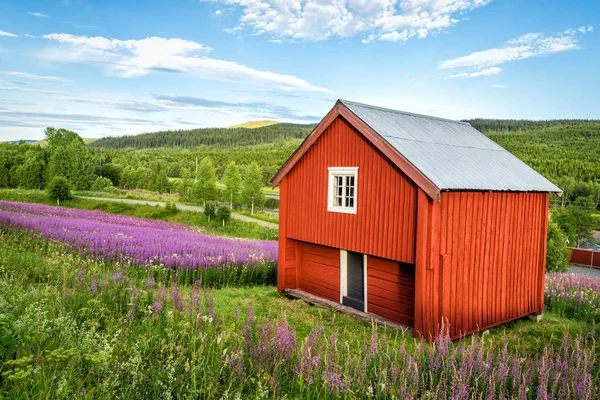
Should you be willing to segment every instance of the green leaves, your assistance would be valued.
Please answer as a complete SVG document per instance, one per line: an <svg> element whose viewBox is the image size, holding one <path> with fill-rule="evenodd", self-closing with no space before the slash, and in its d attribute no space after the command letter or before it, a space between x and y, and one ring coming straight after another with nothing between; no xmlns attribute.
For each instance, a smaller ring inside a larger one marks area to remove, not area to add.
<svg viewBox="0 0 600 400"><path fill-rule="evenodd" d="M262 173L260 167L256 162L252 162L247 169L244 177L242 189L242 196L244 203L251 207L251 213L254 214L255 207L261 207L265 204L266 199L262 191L263 186Z"/></svg>
<svg viewBox="0 0 600 400"><path fill-rule="evenodd" d="M77 190L85 190L89 189L95 178L95 163L94 159L81 138L74 132L64 129L46 128L46 134L48 146L49 159L46 172L48 180L60 175L68 179Z"/></svg>
<svg viewBox="0 0 600 400"><path fill-rule="evenodd" d="M61 200L69 200L73 198L71 191L71 185L69 181L65 177L61 176L55 176L50 182L48 186L48 195L51 200L56 200L59 204Z"/></svg>
<svg viewBox="0 0 600 400"><path fill-rule="evenodd" d="M217 189L216 182L217 184L216 171L212 159L208 157L204 157L201 161L198 167L198 172L196 182L193 188L193 195L196 200L204 203L216 199Z"/></svg>
<svg viewBox="0 0 600 400"><path fill-rule="evenodd" d="M223 183L225 186L224 200L230 204L230 208L232 208L240 203L241 189L241 184L242 178L238 167L235 161L231 161L226 167L223 179Z"/></svg>

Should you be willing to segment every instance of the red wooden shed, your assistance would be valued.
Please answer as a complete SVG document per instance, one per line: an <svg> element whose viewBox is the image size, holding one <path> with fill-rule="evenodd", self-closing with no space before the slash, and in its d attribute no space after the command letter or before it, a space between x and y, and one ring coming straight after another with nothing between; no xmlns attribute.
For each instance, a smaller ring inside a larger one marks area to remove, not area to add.
<svg viewBox="0 0 600 400"><path fill-rule="evenodd" d="M546 239L549 193L560 189L467 123L414 114L339 100L272 179L273 187L280 186L278 290L295 289L412 327L416 336L435 337L443 321L450 326L450 336L454 338L525 316L541 312L543 307Z"/></svg>

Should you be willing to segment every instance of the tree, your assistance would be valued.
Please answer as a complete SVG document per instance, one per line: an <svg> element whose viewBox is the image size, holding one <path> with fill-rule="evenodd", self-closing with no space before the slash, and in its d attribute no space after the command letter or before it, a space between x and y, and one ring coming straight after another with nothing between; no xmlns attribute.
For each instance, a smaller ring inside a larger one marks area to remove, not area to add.
<svg viewBox="0 0 600 400"><path fill-rule="evenodd" d="M253 215L255 207L262 207L266 200L262 191L263 185L262 173L260 167L256 162L252 162L247 169L244 177L242 189L242 197L245 204L251 206L251 215Z"/></svg>
<svg viewBox="0 0 600 400"><path fill-rule="evenodd" d="M235 161L231 161L227 166L224 173L223 182L225 186L225 190L226 200L229 201L230 207L232 210L235 204L239 204L239 200L241 187L241 175L238 167Z"/></svg>
<svg viewBox="0 0 600 400"><path fill-rule="evenodd" d="M225 222L226 222L230 219L231 215L231 209L223 205L218 207L216 212L216 216L219 221L222 221L222 226L225 226Z"/></svg>
<svg viewBox="0 0 600 400"><path fill-rule="evenodd" d="M99 175L94 182L91 187L91 190L97 192L102 192L109 191L114 188L113 184L111 180L105 177L100 176Z"/></svg>
<svg viewBox="0 0 600 400"><path fill-rule="evenodd" d="M582 244L592 239L592 234L594 227L593 213L595 204L591 196L589 197L577 197L574 202L570 204L564 209L560 210L560 212L556 212L553 218L561 229L567 236L570 240L574 241L577 248Z"/></svg>
<svg viewBox="0 0 600 400"><path fill-rule="evenodd" d="M179 192L180 200L186 202L191 200L192 194L193 181L191 178L191 174L190 170L186 168L181 168L181 179L179 188Z"/></svg>
<svg viewBox="0 0 600 400"><path fill-rule="evenodd" d="M109 162L104 162L99 165L96 172L97 175L110 179L113 185L114 186L118 186L121 178L121 168Z"/></svg>
<svg viewBox="0 0 600 400"><path fill-rule="evenodd" d="M197 180L194 186L193 191L194 198L202 201L206 207L207 201L215 200L217 191L216 182L217 184L216 171L212 160L210 157L206 157L201 160L198 169L198 173Z"/></svg>
<svg viewBox="0 0 600 400"><path fill-rule="evenodd" d="M49 181L56 176L62 176L69 180L77 190L86 190L90 187L95 178L95 163L93 157L87 148L81 137L74 132L64 129L47 128L45 132L48 144L47 150L50 155L47 168L47 177Z"/></svg>
<svg viewBox="0 0 600 400"><path fill-rule="evenodd" d="M569 268L570 252L567 247L567 238L564 232L562 232L557 223L553 221L550 221L548 227L547 245L546 266L546 271L553 272L564 272Z"/></svg>
<svg viewBox="0 0 600 400"><path fill-rule="evenodd" d="M209 223L211 219L212 218L216 216L215 207L213 203L211 202L209 202L205 204L204 209L204 214L207 216Z"/></svg>
<svg viewBox="0 0 600 400"><path fill-rule="evenodd" d="M569 176L563 176L557 180L557 185L563 192L561 198L561 207L565 207L569 198L574 192L576 183L575 179Z"/></svg>
<svg viewBox="0 0 600 400"><path fill-rule="evenodd" d="M48 186L48 195L51 200L56 200L58 206L60 204L60 200L68 200L73 198L71 191L71 185L69 181L65 177L59 176L53 177Z"/></svg>
<svg viewBox="0 0 600 400"><path fill-rule="evenodd" d="M18 186L25 189L43 189L45 182L44 176L45 164L41 158L28 153L27 154L27 160L16 168L14 177Z"/></svg>

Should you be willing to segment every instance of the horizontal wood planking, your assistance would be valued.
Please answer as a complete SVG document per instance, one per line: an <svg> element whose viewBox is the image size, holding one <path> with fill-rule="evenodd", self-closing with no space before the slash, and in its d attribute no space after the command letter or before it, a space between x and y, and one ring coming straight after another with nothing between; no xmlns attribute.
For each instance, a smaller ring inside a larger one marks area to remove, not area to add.
<svg viewBox="0 0 600 400"><path fill-rule="evenodd" d="M306 243L298 243L300 257L299 282L299 288L307 292L339 303L340 297L340 251L337 249Z"/></svg>
<svg viewBox="0 0 600 400"><path fill-rule="evenodd" d="M367 256L367 299L369 312L375 313L393 321L412 327L414 323L414 317L415 273L413 265L398 262L375 257Z"/></svg>
<svg viewBox="0 0 600 400"><path fill-rule="evenodd" d="M543 288L544 280L548 193L484 192L442 192L441 206L440 232L432 235L432 241L439 240L439 251L442 261L437 268L424 270L423 316L424 334L436 336L443 318L450 322L450 335L454 338L543 310ZM430 264L436 257L436 252L431 252Z"/></svg>
<svg viewBox="0 0 600 400"><path fill-rule="evenodd" d="M282 180L288 189L288 205L284 229L288 238L409 263L414 263L417 186L343 118L338 116ZM357 214L327 212L328 167L349 166L358 167L357 192Z"/></svg>

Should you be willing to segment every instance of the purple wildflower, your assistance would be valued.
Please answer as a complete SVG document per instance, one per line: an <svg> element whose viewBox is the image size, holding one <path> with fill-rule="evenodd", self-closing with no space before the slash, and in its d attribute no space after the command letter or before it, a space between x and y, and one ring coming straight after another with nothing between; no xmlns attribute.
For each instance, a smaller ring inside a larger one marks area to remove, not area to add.
<svg viewBox="0 0 600 400"><path fill-rule="evenodd" d="M153 304L152 309L154 314L160 314L162 311L163 307L163 303L160 301L155 301Z"/></svg>
<svg viewBox="0 0 600 400"><path fill-rule="evenodd" d="M150 289L154 288L155 282L155 280L151 277L146 281L145 286L145 288L149 290Z"/></svg>
<svg viewBox="0 0 600 400"><path fill-rule="evenodd" d="M98 288L97 281L95 273L92 278L91 284L89 290L90 293L93 294L97 294L98 292Z"/></svg>

